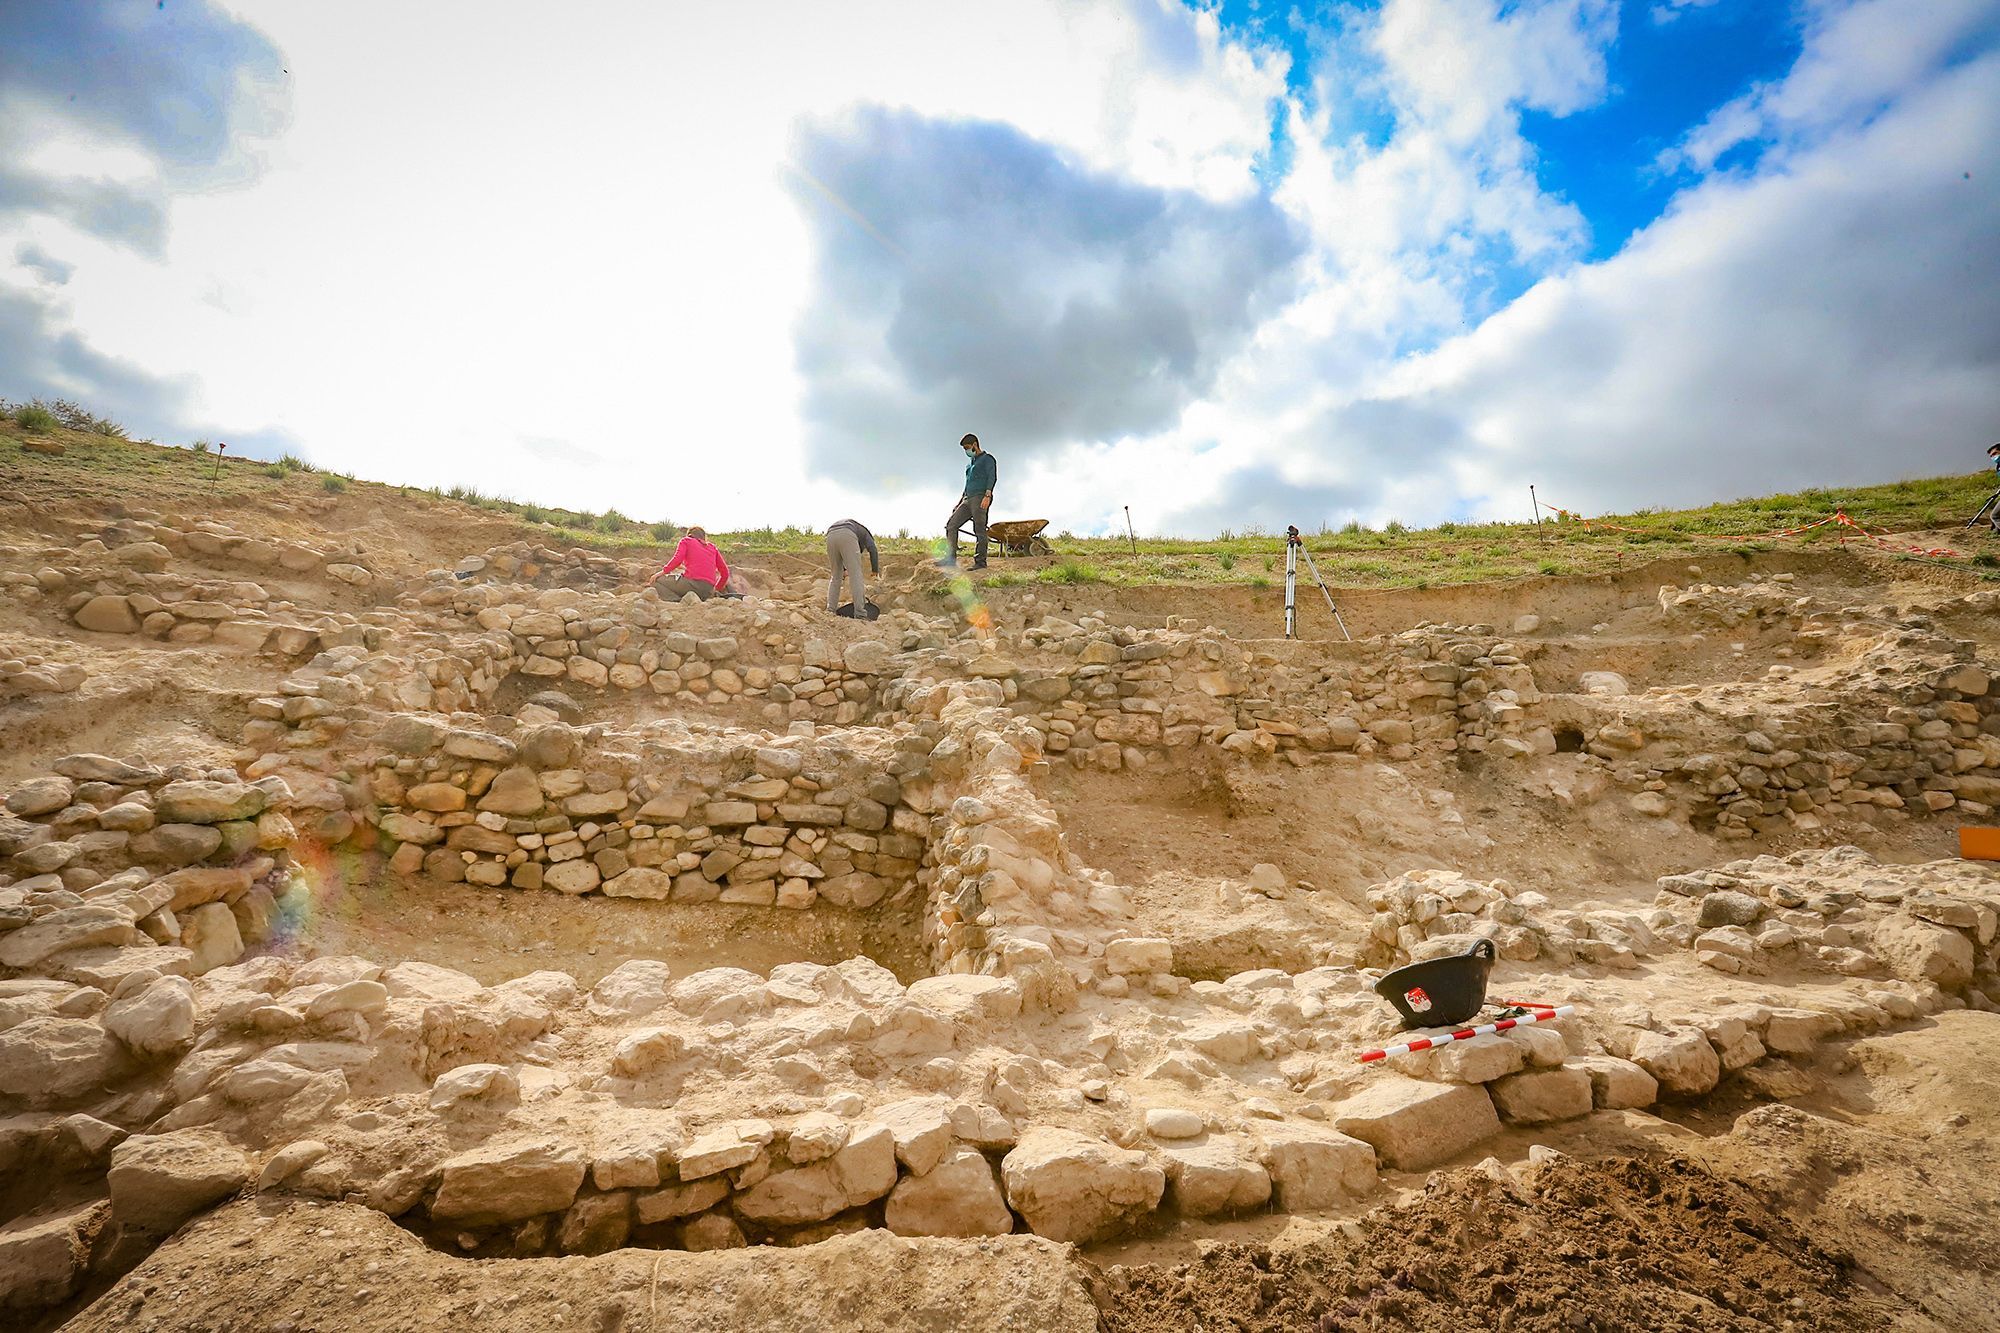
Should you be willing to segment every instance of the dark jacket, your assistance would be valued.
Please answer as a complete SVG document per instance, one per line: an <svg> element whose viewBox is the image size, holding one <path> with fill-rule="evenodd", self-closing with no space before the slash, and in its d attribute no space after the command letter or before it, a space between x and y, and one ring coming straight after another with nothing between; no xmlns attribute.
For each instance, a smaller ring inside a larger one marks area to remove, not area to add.
<svg viewBox="0 0 2000 1333"><path fill-rule="evenodd" d="M997 477L997 464L990 453L983 451L969 458L962 497L978 498L993 494Z"/></svg>
<svg viewBox="0 0 2000 1333"><path fill-rule="evenodd" d="M835 530L844 528L853 532L860 547L869 557L872 572L879 575L880 569L879 552L874 537L868 528L856 520L844 519L829 527L829 535Z"/></svg>

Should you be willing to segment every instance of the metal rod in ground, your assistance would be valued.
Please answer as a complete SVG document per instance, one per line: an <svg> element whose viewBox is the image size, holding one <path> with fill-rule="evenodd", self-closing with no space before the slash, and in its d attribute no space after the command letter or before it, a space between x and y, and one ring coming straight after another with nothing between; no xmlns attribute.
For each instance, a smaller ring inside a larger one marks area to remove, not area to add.
<svg viewBox="0 0 2000 1333"><path fill-rule="evenodd" d="M1538 497L1537 499L1535 484L1530 484L1531 502L1534 508L1534 521L1539 528L1540 523Z"/></svg>
<svg viewBox="0 0 2000 1333"><path fill-rule="evenodd" d="M1392 1056L1432 1049L1458 1041L1568 1016L1574 1012L1574 1005L1562 1005L1554 1008L1454 1031L1437 1037L1419 1038L1407 1043L1361 1053L1358 1060L1363 1063L1376 1062Z"/></svg>
<svg viewBox="0 0 2000 1333"><path fill-rule="evenodd" d="M226 449L226 443L219 443L217 449L215 463L211 479L212 488L219 477L220 466L223 458L223 453Z"/></svg>

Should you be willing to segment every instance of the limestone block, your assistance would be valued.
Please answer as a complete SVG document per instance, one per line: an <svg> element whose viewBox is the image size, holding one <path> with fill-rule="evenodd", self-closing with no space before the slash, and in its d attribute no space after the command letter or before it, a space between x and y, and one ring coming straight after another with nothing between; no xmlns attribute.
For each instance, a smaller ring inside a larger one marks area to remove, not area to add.
<svg viewBox="0 0 2000 1333"><path fill-rule="evenodd" d="M70 1297L87 1276L93 1244L111 1215L108 1204L95 1200L49 1213L36 1213L18 1217L0 1228L0 1309L32 1309L52 1306Z"/></svg>
<svg viewBox="0 0 2000 1333"><path fill-rule="evenodd" d="M502 1103L519 1099L520 1084L518 1075L509 1067L488 1063L473 1063L459 1066L440 1075L433 1083L429 1097L429 1107L435 1111L448 1110L461 1104Z"/></svg>
<svg viewBox="0 0 2000 1333"><path fill-rule="evenodd" d="M87 1019L45 1014L20 1021L0 1032L0 1088L35 1105L57 1104L106 1087L124 1063L119 1045L99 1023Z"/></svg>
<svg viewBox="0 0 2000 1333"><path fill-rule="evenodd" d="M864 1124L854 1127L845 1145L831 1156L808 1165L777 1171L735 1196L732 1207L740 1217L767 1225L793 1225L821 1221L889 1194L897 1181L897 1158L895 1137L886 1125Z"/></svg>
<svg viewBox="0 0 2000 1333"><path fill-rule="evenodd" d="M107 1180L113 1215L120 1225L155 1234L170 1232L188 1218L242 1188L252 1175L249 1157L212 1129L187 1129L159 1135L133 1135L114 1148Z"/></svg>
<svg viewBox="0 0 2000 1333"><path fill-rule="evenodd" d="M1146 1110L1144 1119L1147 1131L1154 1139L1183 1140L1196 1137L1205 1132L1206 1124L1199 1112L1177 1107L1157 1107Z"/></svg>
<svg viewBox="0 0 2000 1333"><path fill-rule="evenodd" d="M253 818L265 808L268 798L261 788L241 783L204 780L174 781L160 788L155 798L155 812L158 822L208 824Z"/></svg>
<svg viewBox="0 0 2000 1333"><path fill-rule="evenodd" d="M595 1016L635 1018L652 1012L667 1002L671 973L667 964L652 959L639 959L624 963L602 978L589 993L588 1008Z"/></svg>
<svg viewBox="0 0 2000 1333"><path fill-rule="evenodd" d="M1698 1096L1712 1090L1721 1076L1720 1058L1705 1035L1694 1027L1674 1027L1665 1032L1642 1031L1634 1040L1629 1057L1655 1078L1664 1094L1672 1096Z"/></svg>
<svg viewBox="0 0 2000 1333"><path fill-rule="evenodd" d="M1171 943L1164 939L1134 937L1114 940L1106 945L1104 957L1107 969L1114 975L1127 976L1171 973L1173 958Z"/></svg>
<svg viewBox="0 0 2000 1333"><path fill-rule="evenodd" d="M494 780L477 804L479 810L520 817L534 815L542 809L544 796L535 771L525 766L515 766L502 771Z"/></svg>
<svg viewBox="0 0 2000 1333"><path fill-rule="evenodd" d="M706 1212L730 1194L730 1185L726 1177L716 1175L685 1183L669 1185L650 1193L639 1195L635 1202L635 1216L642 1226Z"/></svg>
<svg viewBox="0 0 2000 1333"><path fill-rule="evenodd" d="M1199 1143L1174 1144L1165 1148L1162 1154L1171 1188L1171 1202L1183 1217L1204 1217L1259 1209L1270 1200L1273 1187L1271 1173L1254 1157L1252 1146L1238 1137L1213 1136ZM1373 1178L1373 1154L1365 1145L1357 1145L1369 1154L1369 1175Z"/></svg>
<svg viewBox="0 0 2000 1333"><path fill-rule="evenodd" d="M1593 1086L1590 1074L1581 1068L1562 1067L1530 1070L1493 1081L1488 1090L1501 1116L1511 1122L1542 1123L1573 1118L1588 1114L1593 1108Z"/></svg>
<svg viewBox="0 0 2000 1333"><path fill-rule="evenodd" d="M579 895L588 893L597 888L601 880L601 873L595 864L588 860L576 859L561 862L551 866L544 873L544 886L566 894Z"/></svg>
<svg viewBox="0 0 2000 1333"><path fill-rule="evenodd" d="M949 1116L949 1103L943 1097L920 1097L898 1101L871 1111L872 1119L888 1128L892 1135L896 1156L913 1174L921 1176L934 1168L952 1145L953 1133Z"/></svg>
<svg viewBox="0 0 2000 1333"><path fill-rule="evenodd" d="M583 1153L574 1145L548 1139L485 1144L447 1159L442 1165L437 1195L430 1211L433 1217L475 1226L522 1220L536 1215L567 1210L574 1201L588 1167Z"/></svg>
<svg viewBox="0 0 2000 1333"><path fill-rule="evenodd" d="M681 1149L676 1160L682 1182L697 1180L747 1165L758 1158L775 1135L768 1122L760 1120L740 1120L726 1123L702 1133ZM893 1165L893 1140L885 1135L883 1141Z"/></svg>
<svg viewBox="0 0 2000 1333"><path fill-rule="evenodd" d="M1302 1212L1329 1207L1342 1199L1362 1196L1374 1189L1377 1169L1376 1149L1367 1142L1335 1129L1289 1125L1260 1132L1262 1159L1272 1181L1279 1210L1287 1212Z"/></svg>
<svg viewBox="0 0 2000 1333"><path fill-rule="evenodd" d="M1384 1078L1335 1108L1333 1124L1340 1132L1372 1145L1382 1162L1400 1170L1425 1170L1498 1133L1500 1125L1491 1100L1482 1086L1438 1084Z"/></svg>
<svg viewBox="0 0 2000 1333"><path fill-rule="evenodd" d="M1526 1052L1523 1047L1498 1034L1484 1034L1426 1051L1395 1057L1393 1062L1400 1071L1415 1077L1462 1084L1483 1084L1515 1073L1524 1067Z"/></svg>
<svg viewBox="0 0 2000 1333"><path fill-rule="evenodd" d="M192 970L197 974L234 963L243 955L244 947L235 916L224 902L210 902L194 908L182 918L182 945L193 954Z"/></svg>
<svg viewBox="0 0 2000 1333"><path fill-rule="evenodd" d="M904 1177L894 1188L884 1209L887 1228L900 1235L965 1237L1008 1234L1015 1225L994 1168L983 1154L965 1146L951 1149L928 1173Z"/></svg>
<svg viewBox="0 0 2000 1333"><path fill-rule="evenodd" d="M1955 930L1912 917L1897 915L1875 922L1870 935L1871 951L1885 963L1896 977L1915 983L1931 982L1948 991L1960 989L1971 981L1975 955L1970 939Z"/></svg>
<svg viewBox="0 0 2000 1333"><path fill-rule="evenodd" d="M1608 1055L1588 1055L1573 1058L1572 1064L1589 1075L1592 1088L1593 1106L1602 1109L1635 1109L1649 1106L1658 1100L1659 1088L1657 1080L1642 1067L1631 1061Z"/></svg>
<svg viewBox="0 0 2000 1333"><path fill-rule="evenodd" d="M653 900L667 900L672 888L673 876L665 871L646 867L633 867L604 882L603 891L607 896Z"/></svg>
<svg viewBox="0 0 2000 1333"><path fill-rule="evenodd" d="M1157 1208L1165 1189L1165 1172L1139 1152L1125 1150L1073 1130L1039 1126L1028 1131L1002 1161L1002 1174L1007 1200L1035 1233L1053 1240L1079 1242L1114 1234Z"/></svg>

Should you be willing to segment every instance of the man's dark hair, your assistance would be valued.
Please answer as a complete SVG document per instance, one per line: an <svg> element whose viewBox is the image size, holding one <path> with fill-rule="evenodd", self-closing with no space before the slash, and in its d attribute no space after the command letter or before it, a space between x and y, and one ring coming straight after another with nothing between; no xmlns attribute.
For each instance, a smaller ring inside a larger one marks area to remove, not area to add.
<svg viewBox="0 0 2000 1333"><path fill-rule="evenodd" d="M2000 443L1996 443L1989 446L1987 452L1991 454L1996 452L2000 452Z"/></svg>
<svg viewBox="0 0 2000 1333"><path fill-rule="evenodd" d="M971 433L967 433L962 438L960 442L960 447L977 446L979 443L977 436Z"/></svg>

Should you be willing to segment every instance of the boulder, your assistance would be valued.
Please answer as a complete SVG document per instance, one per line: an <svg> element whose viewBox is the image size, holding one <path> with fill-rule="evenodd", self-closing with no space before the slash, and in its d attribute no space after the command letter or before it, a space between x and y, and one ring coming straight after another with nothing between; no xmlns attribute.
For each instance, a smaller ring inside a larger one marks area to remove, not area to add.
<svg viewBox="0 0 2000 1333"><path fill-rule="evenodd" d="M995 1170L984 1154L967 1147L956 1147L945 1154L926 1174L906 1176L892 1190L884 1210L887 1229L901 1235L963 1237L1007 1234L1013 1230L1014 1218L1008 1207Z"/></svg>
<svg viewBox="0 0 2000 1333"><path fill-rule="evenodd" d="M1704 929L1725 926L1746 927L1753 924L1764 915L1766 908L1760 899L1735 890L1718 890L1704 896L1700 904L1698 926Z"/></svg>
<svg viewBox="0 0 2000 1333"><path fill-rule="evenodd" d="M603 882L602 891L606 896L661 901L668 899L673 883L673 876L666 871L648 867L632 867Z"/></svg>
<svg viewBox="0 0 2000 1333"><path fill-rule="evenodd" d="M528 1141L489 1143L454 1156L443 1162L437 1196L430 1210L433 1217L469 1225L486 1225L517 1221L542 1214L565 1211L573 1204L589 1164L577 1146L546 1139Z"/></svg>
<svg viewBox="0 0 2000 1333"><path fill-rule="evenodd" d="M206 1129L186 1129L164 1134L131 1136L113 1150L108 1178L111 1207L116 1220L125 1227L156 1234L171 1232L188 1218L240 1189L251 1177L251 1160L219 1133Z"/></svg>
<svg viewBox="0 0 2000 1333"><path fill-rule="evenodd" d="M1060 1241L1080 1242L1114 1234L1154 1210L1165 1192L1165 1172L1142 1153L1120 1149L1106 1142L1069 1129L1039 1127L1028 1130L1001 1163L1007 1201L1037 1235Z"/></svg>
<svg viewBox="0 0 2000 1333"><path fill-rule="evenodd" d="M119 595L101 595L93 597L78 608L73 617L77 624L87 630L109 633L136 633L140 627L140 622L127 598Z"/></svg>
<svg viewBox="0 0 2000 1333"><path fill-rule="evenodd" d="M893 654L888 644L876 641L863 641L849 645L843 650L842 663L847 671L860 675L878 675L889 671Z"/></svg>
<svg viewBox="0 0 2000 1333"><path fill-rule="evenodd" d="M45 776L27 781L14 788L6 797L5 808L11 814L31 818L52 814L70 805L74 799L75 785L66 778L58 776Z"/></svg>
<svg viewBox="0 0 2000 1333"><path fill-rule="evenodd" d="M103 1027L135 1054L146 1059L158 1059L184 1050L194 1040L196 1021L193 984L183 977L162 977L112 1002L103 1014Z"/></svg>
<svg viewBox="0 0 2000 1333"><path fill-rule="evenodd" d="M1334 1109L1334 1128L1373 1147L1383 1163L1400 1170L1423 1170L1448 1159L1498 1133L1500 1126L1491 1099L1482 1086L1425 1083L1404 1079L1382 1079Z"/></svg>

